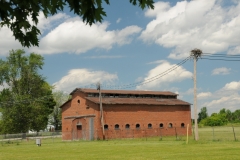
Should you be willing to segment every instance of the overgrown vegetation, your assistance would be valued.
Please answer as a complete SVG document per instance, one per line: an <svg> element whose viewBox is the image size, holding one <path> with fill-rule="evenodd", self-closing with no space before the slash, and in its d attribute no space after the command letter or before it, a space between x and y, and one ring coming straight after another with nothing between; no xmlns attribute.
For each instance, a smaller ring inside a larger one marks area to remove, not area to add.
<svg viewBox="0 0 240 160"><path fill-rule="evenodd" d="M199 113L198 116L198 121L200 126L222 126L227 124L228 123L240 123L240 109L236 110L233 112L231 112L228 108L227 110L224 108L219 111L219 113L212 113L211 116L208 116L207 109L206 107L203 107Z"/></svg>

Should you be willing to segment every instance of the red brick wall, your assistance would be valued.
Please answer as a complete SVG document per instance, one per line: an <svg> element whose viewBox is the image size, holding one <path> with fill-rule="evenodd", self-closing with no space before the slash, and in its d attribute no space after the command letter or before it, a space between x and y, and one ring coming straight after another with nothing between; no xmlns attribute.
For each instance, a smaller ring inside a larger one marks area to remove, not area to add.
<svg viewBox="0 0 240 160"><path fill-rule="evenodd" d="M107 138L114 138L114 136L121 134L122 137L134 136L135 137L151 136L168 135L173 135L177 134L186 135L186 130L187 124L191 125L191 115L190 106L155 106L147 105L149 106L141 105L103 105L104 115L104 121L108 126L108 130L106 130L106 134ZM125 127L126 123L130 125L130 129L126 129ZM117 123L120 127L116 131L115 126ZM140 129L136 129L136 124L140 124ZM168 127L169 123L172 123L172 128ZM163 128L160 128L160 123L163 123ZM152 125L151 129L148 128L148 124ZM180 127L183 122L185 127ZM191 127L189 130L189 134L191 134ZM135 132L133 133L129 133L127 132Z"/></svg>
<svg viewBox="0 0 240 160"><path fill-rule="evenodd" d="M191 127L191 113L190 106L164 106L142 105L107 105L103 104L104 118L104 123L108 125L108 130L105 130L105 135L107 139L112 138L116 138L119 136L129 138L136 137L168 135L175 135L176 133L179 135L186 135L186 128L188 123ZM101 123L100 120L99 104L92 103L84 98L86 95L80 92L76 92L72 97L72 101L66 104L62 108L62 126L63 140L70 140L75 139L76 135L76 124L80 122L84 125L82 125L83 130L89 131L89 122L88 118L72 119L65 119L65 117L70 116L74 116L87 115L91 114L95 115L94 120L94 139L103 139ZM126 123L130 125L130 129L126 129L125 127ZM152 128L148 130L148 125L150 123L152 124ZM136 124L140 124L140 129L136 129ZM114 128L117 123L119 126L119 130ZM159 127L160 123L163 123L163 128ZM168 127L169 123L172 123L172 128ZM181 127L181 123L185 124L184 128ZM191 134L191 128L189 128L189 134ZM89 109L86 109L88 105ZM77 101L80 100L80 103ZM88 132L85 133L88 135Z"/></svg>
<svg viewBox="0 0 240 160"><path fill-rule="evenodd" d="M66 117L73 116L93 115L95 115L94 120L94 125L100 126L100 122L98 121L99 113L99 107L95 104L86 100L84 97L86 97L86 94L79 92L78 92L72 95L72 100L66 104L62 107L62 136L63 140L72 140L76 138L76 125L79 121L80 122L83 124L82 127L83 130L89 130L89 117L85 117L76 119L72 118L73 119L66 119ZM80 100L80 104L79 102L78 100Z"/></svg>

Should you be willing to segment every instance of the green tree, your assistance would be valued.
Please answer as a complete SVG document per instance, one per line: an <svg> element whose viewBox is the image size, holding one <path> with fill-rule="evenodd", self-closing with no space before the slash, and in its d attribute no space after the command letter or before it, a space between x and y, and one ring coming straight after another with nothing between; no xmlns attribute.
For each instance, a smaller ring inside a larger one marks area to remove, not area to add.
<svg viewBox="0 0 240 160"><path fill-rule="evenodd" d="M230 123L231 122L233 121L233 114L232 113L228 108L225 113L226 113L226 117Z"/></svg>
<svg viewBox="0 0 240 160"><path fill-rule="evenodd" d="M219 113L220 114L226 114L226 109L224 108L220 110Z"/></svg>
<svg viewBox="0 0 240 160"><path fill-rule="evenodd" d="M12 50L6 60L4 61L0 59L0 85L6 84L10 87L7 89L3 89L0 93L1 106L2 110L3 133L18 133L20 132L25 133L29 130L33 130L38 131L46 128L48 121L48 116L52 111L55 104L52 93L52 87L46 82L44 77L38 73L44 64L43 57L37 54L32 53L28 56L23 55L25 54L24 50Z"/></svg>
<svg viewBox="0 0 240 160"><path fill-rule="evenodd" d="M233 112L233 118L235 122L240 122L240 109L236 110Z"/></svg>
<svg viewBox="0 0 240 160"><path fill-rule="evenodd" d="M207 109L208 108L205 107L201 108L201 110L198 114L198 122L199 122L204 119L208 117Z"/></svg>
<svg viewBox="0 0 240 160"><path fill-rule="evenodd" d="M56 105L54 107L53 112L50 114L49 123L54 126L56 130L61 130L61 117L62 119L61 112L61 108L58 108L69 99L69 95L65 93L62 91L57 91L53 93L54 101L55 99Z"/></svg>
<svg viewBox="0 0 240 160"><path fill-rule="evenodd" d="M109 0L36 0L38 1L30 0L0 0L0 26L6 26L12 30L13 36L24 46L29 47L32 45L37 47L39 43L38 36L41 34L39 29L37 28L39 12L43 12L46 18L51 15L53 15L63 10L64 7L68 7L74 14L78 15L87 23L92 24L98 22L102 22L103 18L106 14L102 6L103 1L108 5L110 4ZM131 4L138 5L143 9L147 7L152 9L155 7L153 6L154 0L129 0Z"/></svg>
<svg viewBox="0 0 240 160"><path fill-rule="evenodd" d="M206 126L222 126L226 124L227 124L228 121L227 120L225 116L220 114L216 114L212 115L212 116L202 120L202 124L204 124Z"/></svg>
<svg viewBox="0 0 240 160"><path fill-rule="evenodd" d="M205 125L206 126L220 126L224 125L228 123L228 120L226 119L226 115L222 114L217 114L215 113L213 114L209 117L206 118L201 121L201 123Z"/></svg>

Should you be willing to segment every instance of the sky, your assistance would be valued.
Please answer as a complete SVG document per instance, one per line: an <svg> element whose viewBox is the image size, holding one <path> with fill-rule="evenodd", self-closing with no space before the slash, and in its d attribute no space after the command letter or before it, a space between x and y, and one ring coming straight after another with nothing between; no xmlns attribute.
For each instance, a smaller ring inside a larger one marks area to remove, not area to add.
<svg viewBox="0 0 240 160"><path fill-rule="evenodd" d="M100 82L103 89L151 90L158 91L170 91L179 94L178 98L193 104L193 60L183 61L188 58L192 49L198 48L202 50L204 54L197 62L197 82L198 112L203 107L207 107L209 114L216 112L223 108L229 109L233 111L240 108L240 75L239 71L240 65L240 0L199 0L189 1L171 0L159 1L155 0L155 10L147 9L141 11L141 8L132 5L127 1L110 1L110 5L103 5L107 15L102 23L97 23L90 26L84 23L81 18L70 12L68 8L61 12L46 19L41 12L39 16L39 21L38 26L41 32L39 47L23 48L19 42L12 36L12 32L6 27L0 28L0 58L5 59L8 55L10 50L15 49L23 49L28 53L34 52L40 54L44 57L45 64L40 73L45 77L47 82L55 86L55 90L59 90L69 93L76 88L82 88L87 87L96 88L95 84ZM230 59L239 61L226 61ZM140 82L147 82L143 84Z"/></svg>

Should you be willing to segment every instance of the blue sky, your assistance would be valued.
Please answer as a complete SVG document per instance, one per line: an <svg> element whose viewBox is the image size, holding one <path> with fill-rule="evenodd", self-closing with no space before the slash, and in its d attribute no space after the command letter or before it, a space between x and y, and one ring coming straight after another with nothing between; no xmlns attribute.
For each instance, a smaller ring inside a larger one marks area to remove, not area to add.
<svg viewBox="0 0 240 160"><path fill-rule="evenodd" d="M42 13L39 17L40 20L38 26L41 30L40 43L39 47L23 48L27 53L34 52L40 54L45 57L45 65L41 72L49 83L55 86L56 90L62 90L68 93L77 87L83 87L100 81L105 89L114 89L105 86L107 85L120 86L140 82L162 73L188 57L192 49L197 48L201 49L205 53L210 53L214 55L222 54L230 56L236 56L240 61L240 1L236 0L202 0L188 1L166 0L164 1L155 1L155 10L141 10L139 7L130 5L129 1L111 1L110 6L104 5L105 10L107 14L102 24L98 23L91 26L84 24L80 18L69 12L67 8L65 12L49 17L45 19ZM197 64L198 108L207 107L209 113L218 112L222 108L226 108L233 111L240 108L240 86L239 61L223 61L200 59ZM193 103L193 61L189 60L177 69L158 79L144 85L136 85L126 89L135 90L157 90L162 91L166 90L178 93L180 99ZM8 28L4 27L0 29L0 58L4 59L8 54L9 50L14 49L22 49L20 43L14 40L11 32Z"/></svg>

